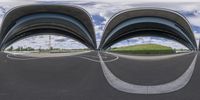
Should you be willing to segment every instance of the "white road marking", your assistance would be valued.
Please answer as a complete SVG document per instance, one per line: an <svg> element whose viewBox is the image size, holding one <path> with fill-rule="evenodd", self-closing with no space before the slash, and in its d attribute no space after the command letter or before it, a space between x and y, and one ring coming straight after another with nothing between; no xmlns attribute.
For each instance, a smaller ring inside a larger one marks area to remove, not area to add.
<svg viewBox="0 0 200 100"><path fill-rule="evenodd" d="M52 58L52 56L47 57L47 56L44 57L40 56L42 57L37 56L33 57L35 56L31 56L20 54L11 54L9 53L5 56L9 59L16 60L32 60L41 59L48 58ZM80 52L67 54L62 56L56 56L53 58L57 57L61 57L74 56L87 53L92 51L83 51L85 52ZM16 57L18 56L24 56L22 57Z"/></svg>
<svg viewBox="0 0 200 100"><path fill-rule="evenodd" d="M160 60L167 59L180 56L187 55L192 53L194 52L187 53L175 54L167 55L153 56L144 56L130 55L119 54L117 53L106 52L106 53L117 56L128 59L139 60Z"/></svg>
<svg viewBox="0 0 200 100"><path fill-rule="evenodd" d="M97 56L89 56L88 54L85 58L85 54L84 56L77 56L77 57L88 60L95 62L98 62L99 64L100 60L91 59L90 57L94 57L93 58ZM104 60L104 62L112 62L118 60L120 58L118 56L112 55L113 56L116 58L109 60ZM99 57L99 56L96 57L100 58ZM105 56L104 58L106 58Z"/></svg>
<svg viewBox="0 0 200 100"><path fill-rule="evenodd" d="M31 57L31 56L17 57L18 56L23 56L23 53L22 55L16 54L9 54L9 53L5 56L8 58L14 60L34 60L38 59L51 58L49 57ZM83 55L77 56L80 54L84 54L89 52L78 52L80 53L71 54L63 56L62 57L68 56L72 56L84 59L95 62L99 62L98 63L101 61L97 60L91 58L98 58L99 59L98 55L96 56L87 55ZM114 59L103 61L106 62L111 62L117 60L118 60L119 57L114 55L111 55L115 57Z"/></svg>
<svg viewBox="0 0 200 100"><path fill-rule="evenodd" d="M8 54L5 56L9 59L16 60L29 60L38 59L42 59L38 57L39 58L31 57L33 58L28 57L30 58L26 57L22 58L18 57L17 58L15 54ZM13 56L13 57L12 58L12 56Z"/></svg>
<svg viewBox="0 0 200 100"><path fill-rule="evenodd" d="M144 94L160 94L173 92L178 90L186 86L190 80L192 76L195 66L198 54L196 54L192 62L188 68L180 77L175 80L164 84L156 85L138 85L129 83L122 80L121 80L112 73L108 68L104 62L99 52L98 54L104 75L110 85L114 88L120 91L126 92L127 93Z"/></svg>

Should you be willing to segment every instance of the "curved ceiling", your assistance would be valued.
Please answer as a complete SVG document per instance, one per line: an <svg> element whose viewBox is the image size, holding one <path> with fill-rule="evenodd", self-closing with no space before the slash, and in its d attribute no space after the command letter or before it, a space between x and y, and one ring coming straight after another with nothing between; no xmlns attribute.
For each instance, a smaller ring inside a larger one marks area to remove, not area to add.
<svg viewBox="0 0 200 100"><path fill-rule="evenodd" d="M140 8L138 9L131 9L123 11L113 16L109 21L105 28L102 39L100 44L99 49L106 49L115 43L122 40L133 37L147 35L152 36L150 35L163 37L167 38L180 42L191 50L196 50L197 46L195 38L189 23L188 23L187 19L180 14L174 11L166 9L150 8Z"/></svg>
<svg viewBox="0 0 200 100"><path fill-rule="evenodd" d="M15 41L26 36L34 34L38 34L36 33L38 30L42 30L44 32L54 31L59 32L64 35L70 36L92 49L96 49L96 41L95 34L92 22L90 17L86 11L80 8L72 6L60 5L25 5L27 6L22 6L11 9L5 16L1 27L0 41L1 45L1 49L5 49L6 46Z"/></svg>
<svg viewBox="0 0 200 100"><path fill-rule="evenodd" d="M6 46L24 37L30 36L38 33L45 32L43 33L52 31L64 35L69 36L73 38L82 43L88 47L92 49L96 49L96 41L94 29L91 18L86 11L80 8L72 6L62 5L52 5L44 4L42 5L31 5L21 6L11 9L5 16L1 27L0 40L0 49L4 50ZM174 40L181 43L187 47L191 50L196 50L197 46L195 38L190 26L186 18L180 14L174 11L166 9L156 8L139 8L137 9L131 9L122 11L112 17L109 21L105 28L102 39L100 44L99 49L106 49L118 42L128 38L147 35L150 36L158 36L163 37Z"/></svg>

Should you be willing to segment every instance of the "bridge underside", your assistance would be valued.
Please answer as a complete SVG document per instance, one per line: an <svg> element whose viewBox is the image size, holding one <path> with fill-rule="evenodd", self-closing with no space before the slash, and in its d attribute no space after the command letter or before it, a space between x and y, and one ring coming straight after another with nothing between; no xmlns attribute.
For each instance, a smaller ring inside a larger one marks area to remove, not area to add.
<svg viewBox="0 0 200 100"><path fill-rule="evenodd" d="M3 50L9 45L16 41L24 38L29 36L36 35L44 33L49 33L60 34L64 36L70 37L77 40L91 49L96 49L96 43L95 34L92 22L90 17L86 11L80 8L71 6L57 5L30 5L26 6L23 6L15 8L8 12L5 17L3 21L1 30L0 39L0 43L1 50Z"/></svg>
<svg viewBox="0 0 200 100"><path fill-rule="evenodd" d="M104 50L108 48L114 44L120 41L130 38L140 36L157 36L162 37L176 41L184 45L191 50L196 50L197 48L196 41L190 26L187 20L182 16L176 12L164 9L131 9L133 10L124 11L117 14L113 17L111 19L107 25L104 32L99 48L100 49Z"/></svg>
<svg viewBox="0 0 200 100"><path fill-rule="evenodd" d="M72 6L60 5L28 5L24 6L17 7L13 9L8 12L3 20L0 37L0 49L3 50L9 45L16 41L24 38L29 36L41 34L46 33L52 33L59 34L65 36L70 37L80 42L86 46L91 49L97 49L94 28L92 21L90 17L86 11L80 8ZM139 9L131 9L124 11L120 12L110 19L108 23L105 28L101 42L99 48L104 50L108 48L114 44L120 41L130 38L140 36L157 36L162 37L176 41L184 45L191 50L197 50L197 46L195 38L190 26L186 18L180 14L174 11L165 9L147 8L141 8Z"/></svg>

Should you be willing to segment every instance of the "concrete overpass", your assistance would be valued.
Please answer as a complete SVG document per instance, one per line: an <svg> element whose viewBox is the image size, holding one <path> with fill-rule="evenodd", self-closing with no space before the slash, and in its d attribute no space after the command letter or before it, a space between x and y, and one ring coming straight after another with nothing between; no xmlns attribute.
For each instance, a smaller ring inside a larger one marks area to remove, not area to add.
<svg viewBox="0 0 200 100"><path fill-rule="evenodd" d="M0 46L1 50L4 50L7 46L20 39L24 38L28 36L41 34L46 33L50 33L61 34L65 36L69 36L73 38L87 46L92 49L96 49L96 43L95 34L92 21L90 16L84 9L77 7L73 6L61 5L24 5L26 6L21 6L11 9L4 17L0 32Z"/></svg>
<svg viewBox="0 0 200 100"><path fill-rule="evenodd" d="M184 16L177 12L172 10L167 9L155 8L139 8L135 9L130 9L122 11L114 15L108 22L105 28L102 39L100 44L99 49L106 49L110 47L112 45L118 42L126 39L129 38L140 36L157 36L166 38L174 40L184 45L190 49L191 50L196 50L197 46L195 38L190 25L188 21Z"/></svg>

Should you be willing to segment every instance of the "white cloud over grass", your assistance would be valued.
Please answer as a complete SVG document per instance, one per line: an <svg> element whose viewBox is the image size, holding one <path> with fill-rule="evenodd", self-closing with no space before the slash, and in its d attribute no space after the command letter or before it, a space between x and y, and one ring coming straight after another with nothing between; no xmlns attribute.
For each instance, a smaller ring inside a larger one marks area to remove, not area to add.
<svg viewBox="0 0 200 100"><path fill-rule="evenodd" d="M146 44L150 44L148 43L153 44L158 44L166 46L171 47L174 49L187 49L185 46L179 43L172 40L170 40L160 37L151 37L147 36L149 37L139 37L133 38L126 40L124 40L113 45L112 47L116 47L127 46L133 45Z"/></svg>

